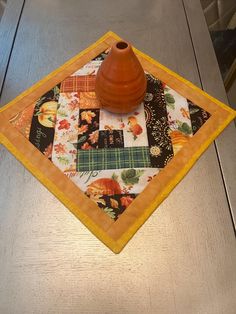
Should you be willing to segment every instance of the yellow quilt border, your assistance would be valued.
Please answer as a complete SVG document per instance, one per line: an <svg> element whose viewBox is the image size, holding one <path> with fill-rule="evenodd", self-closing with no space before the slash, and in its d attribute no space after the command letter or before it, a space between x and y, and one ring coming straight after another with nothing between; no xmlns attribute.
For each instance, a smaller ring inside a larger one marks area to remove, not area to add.
<svg viewBox="0 0 236 314"><path fill-rule="evenodd" d="M163 191L162 193L158 194L156 198L150 205L143 213L140 217L136 219L135 223L123 234L117 242L119 247L123 248L126 244L133 236L137 231L144 223L148 218L165 199L179 182L180 182L192 167L202 154L216 138L235 117L236 119L236 113L234 113L226 119L222 125L220 125L218 129L209 136L208 140L201 145L196 153L192 155L192 156L185 165L178 173L170 182Z"/></svg>
<svg viewBox="0 0 236 314"><path fill-rule="evenodd" d="M165 188L161 194L157 195L156 199L151 204L127 231L116 241L111 238L88 217L83 212L79 211L77 206L67 198L65 194L42 173L26 158L12 144L4 135L0 133L0 143L4 145L23 165L65 205L92 233L115 253L119 253L136 232L144 223L157 207L168 195L187 173L201 155L230 122L236 117L236 112L225 104L219 101L202 90L187 80L178 75L147 55L134 48L135 52L153 64L157 66L195 90L202 94L210 100L214 101L218 105L231 114L228 117L211 135L199 148L197 152L191 157L185 165ZM56 74L60 72L77 59L93 49L108 38L112 37L120 41L121 38L110 30L97 41L68 61L60 67L49 74L17 97L2 108L0 109L0 113L16 103L28 94L36 89Z"/></svg>

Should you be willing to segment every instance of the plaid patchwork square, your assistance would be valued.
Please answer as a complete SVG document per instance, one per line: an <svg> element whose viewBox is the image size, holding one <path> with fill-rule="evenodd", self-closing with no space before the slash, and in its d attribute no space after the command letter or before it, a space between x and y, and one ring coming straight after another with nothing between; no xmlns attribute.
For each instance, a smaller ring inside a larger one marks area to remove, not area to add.
<svg viewBox="0 0 236 314"><path fill-rule="evenodd" d="M81 92L94 91L95 89L95 82L96 76L92 75L87 75L85 76L71 76L67 77L63 82L62 80L60 91L63 92L67 93L68 92Z"/></svg>
<svg viewBox="0 0 236 314"><path fill-rule="evenodd" d="M78 150L77 159L77 171L86 171L99 170L112 169L135 168L146 168L151 167L150 157L149 152L149 147L128 147L124 148L116 148L100 149L82 150Z"/></svg>

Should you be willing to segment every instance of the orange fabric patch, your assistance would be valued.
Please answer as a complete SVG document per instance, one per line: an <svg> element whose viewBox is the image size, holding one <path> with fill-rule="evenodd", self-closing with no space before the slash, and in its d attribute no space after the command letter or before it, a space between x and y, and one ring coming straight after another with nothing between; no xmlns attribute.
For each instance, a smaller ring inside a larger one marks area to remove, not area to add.
<svg viewBox="0 0 236 314"><path fill-rule="evenodd" d="M101 106L100 102L99 101L96 97L96 96L95 92L80 92L80 108L83 109L91 109L100 108Z"/></svg>
<svg viewBox="0 0 236 314"><path fill-rule="evenodd" d="M28 140L29 136L29 135L31 124L33 114L35 105L35 103L33 103L22 111L17 114L12 118L10 119L10 123L19 130L19 132L23 134Z"/></svg>

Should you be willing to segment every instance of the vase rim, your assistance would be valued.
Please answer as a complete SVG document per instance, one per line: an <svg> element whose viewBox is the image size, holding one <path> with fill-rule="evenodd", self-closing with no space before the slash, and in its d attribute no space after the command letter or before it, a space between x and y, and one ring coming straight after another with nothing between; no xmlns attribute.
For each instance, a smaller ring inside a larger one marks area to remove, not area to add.
<svg viewBox="0 0 236 314"><path fill-rule="evenodd" d="M112 48L114 48L112 49L120 52L118 53L125 53L129 50L131 49L131 44L130 46L129 42L122 40L120 40L114 43Z"/></svg>

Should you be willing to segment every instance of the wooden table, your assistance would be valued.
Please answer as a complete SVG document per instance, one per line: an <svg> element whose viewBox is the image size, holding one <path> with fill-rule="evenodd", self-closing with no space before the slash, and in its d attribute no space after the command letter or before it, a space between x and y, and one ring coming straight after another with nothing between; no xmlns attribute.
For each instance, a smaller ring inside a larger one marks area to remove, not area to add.
<svg viewBox="0 0 236 314"><path fill-rule="evenodd" d="M0 148L0 313L146 313L236 313L236 249L233 219L236 215L236 126L232 123L199 160L190 172L139 231L119 255L115 255L99 241L3 147ZM33 0L9 0L0 27L0 83L2 88L1 105L6 103L44 76L93 42L108 30L112 30L131 42L138 48L188 79L221 100L227 100L199 0L155 0L151 1L125 0L86 0Z"/></svg>

